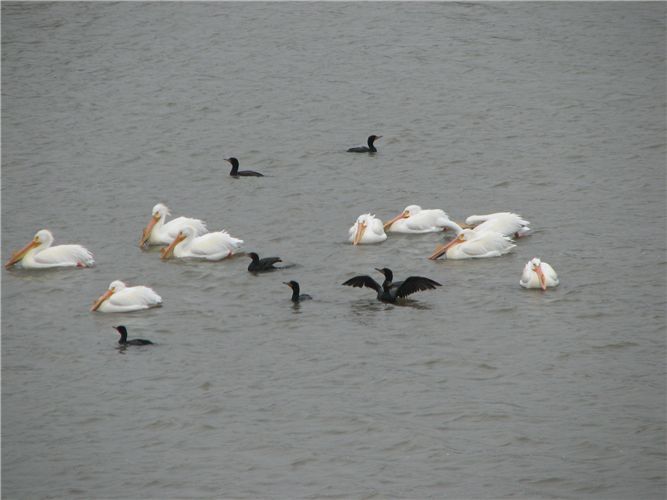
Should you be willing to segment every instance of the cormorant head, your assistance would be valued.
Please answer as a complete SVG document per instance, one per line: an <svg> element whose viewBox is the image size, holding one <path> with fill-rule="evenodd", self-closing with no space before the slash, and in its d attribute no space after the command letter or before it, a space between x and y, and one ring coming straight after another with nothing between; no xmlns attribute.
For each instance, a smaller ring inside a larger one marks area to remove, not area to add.
<svg viewBox="0 0 667 500"><path fill-rule="evenodd" d="M234 168L238 168L239 164L239 163L238 159L234 157L229 157L231 158L226 158L225 161L229 162L232 166Z"/></svg>
<svg viewBox="0 0 667 500"><path fill-rule="evenodd" d="M253 252L249 252L247 255L254 261L258 261L259 259L259 257L257 253Z"/></svg>
<svg viewBox="0 0 667 500"><path fill-rule="evenodd" d="M367 142L369 147L372 147L375 140L379 139L383 136L372 135L370 137L369 135Z"/></svg>
<svg viewBox="0 0 667 500"><path fill-rule="evenodd" d="M113 326L114 330L115 328L121 336L121 341L125 341L127 337L127 330L125 326L119 325L121 326Z"/></svg>
<svg viewBox="0 0 667 500"><path fill-rule="evenodd" d="M375 268L376 270L380 272L384 275L386 280L391 281L393 281L393 275L392 271L388 268Z"/></svg>
<svg viewBox="0 0 667 500"><path fill-rule="evenodd" d="M293 280L292 280L288 282L284 282L282 283L288 286L293 289L299 286L297 282Z"/></svg>

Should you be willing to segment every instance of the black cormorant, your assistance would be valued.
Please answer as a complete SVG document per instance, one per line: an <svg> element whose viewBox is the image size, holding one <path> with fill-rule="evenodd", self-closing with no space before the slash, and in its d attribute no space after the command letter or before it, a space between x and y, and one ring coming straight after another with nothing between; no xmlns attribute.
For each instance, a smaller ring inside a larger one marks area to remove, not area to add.
<svg viewBox="0 0 667 500"><path fill-rule="evenodd" d="M390 303L396 303L399 298L403 298L418 291L433 289L442 284L428 278L419 276L411 276L402 281L393 283L393 273L389 268L375 269L385 275L385 279L382 286L369 276L365 275L356 276L343 283L343 285L355 287L368 287L374 289L377 293L377 297L379 301Z"/></svg>
<svg viewBox="0 0 667 500"><path fill-rule="evenodd" d="M253 171L248 170L238 171L239 163L238 159L234 157L229 158L224 160L231 164L232 168L229 175L234 177L245 176L253 176L262 177L263 174Z"/></svg>
<svg viewBox="0 0 667 500"><path fill-rule="evenodd" d="M370 135L367 140L368 147L364 146L350 148L346 151L349 152L362 153L369 152L378 152L374 145L374 141L381 138L383 136Z"/></svg>

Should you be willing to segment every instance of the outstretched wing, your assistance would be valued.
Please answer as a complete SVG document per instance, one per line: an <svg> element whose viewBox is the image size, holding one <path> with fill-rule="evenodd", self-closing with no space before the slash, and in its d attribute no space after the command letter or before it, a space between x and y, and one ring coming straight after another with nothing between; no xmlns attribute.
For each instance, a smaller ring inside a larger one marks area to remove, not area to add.
<svg viewBox="0 0 667 500"><path fill-rule="evenodd" d="M360 275L352 278L341 284L343 285L362 288L363 286L376 290L376 292L381 292L381 286L374 279L367 275Z"/></svg>
<svg viewBox="0 0 667 500"><path fill-rule="evenodd" d="M394 284L396 290L395 295L398 297L405 297L418 291L434 289L442 284L428 278L419 276L410 276L406 280Z"/></svg>

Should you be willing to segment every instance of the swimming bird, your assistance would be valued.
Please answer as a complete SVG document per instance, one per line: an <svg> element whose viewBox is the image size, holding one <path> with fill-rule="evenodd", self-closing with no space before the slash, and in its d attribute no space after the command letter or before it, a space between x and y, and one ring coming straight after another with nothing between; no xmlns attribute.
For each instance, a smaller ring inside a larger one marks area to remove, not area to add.
<svg viewBox="0 0 667 500"><path fill-rule="evenodd" d="M353 147L348 149L347 152L362 153L368 152L371 153L378 152L374 145L374 141L381 138L383 136L372 135L368 137L367 142L368 146Z"/></svg>
<svg viewBox="0 0 667 500"><path fill-rule="evenodd" d="M189 225L195 228L197 236L207 233L206 223L199 219L184 217L179 217L172 220L167 223L165 221L170 212L167 206L162 203L158 203L153 207L151 219L143 231L139 246L142 247L149 245L167 245L171 243L185 225Z"/></svg>
<svg viewBox="0 0 667 500"><path fill-rule="evenodd" d="M298 282L292 280L288 282L282 282L291 288L293 292L291 298L292 302L298 303L300 301L312 299L311 295L305 294L300 294L300 287Z"/></svg>
<svg viewBox="0 0 667 500"><path fill-rule="evenodd" d="M384 224L384 231L401 233L416 234L435 232L442 231L446 225L450 220L446 212L440 209L423 209L417 205L408 205L403 212Z"/></svg>
<svg viewBox="0 0 667 500"><path fill-rule="evenodd" d="M540 288L545 291L548 287L558 287L559 281L557 274L551 266L547 263L542 261L538 258L533 258L525 265L520 282L520 285L525 288Z"/></svg>
<svg viewBox="0 0 667 500"><path fill-rule="evenodd" d="M146 309L162 305L162 298L151 288L144 286L139 286L129 287L122 281L116 280L111 283L107 291L95 301L90 311L111 312L128 312Z"/></svg>
<svg viewBox="0 0 667 500"><path fill-rule="evenodd" d="M387 236L384 231L382 221L369 213L360 215L354 225L349 228L348 233L348 240L355 245L360 244L369 244L380 243L386 240Z"/></svg>
<svg viewBox="0 0 667 500"><path fill-rule="evenodd" d="M118 342L121 346L134 345L142 346L145 345L154 345L154 343L149 340L143 339L138 339L127 340L127 331L126 327L121 325L122 326L113 326L113 328L117 330L121 337Z"/></svg>
<svg viewBox="0 0 667 500"><path fill-rule="evenodd" d="M438 246L429 259L434 260L444 254L450 259L461 259L495 257L508 253L515 246L510 238L494 231L476 231L469 229L460 229L455 238L446 244Z"/></svg>
<svg viewBox="0 0 667 500"><path fill-rule="evenodd" d="M527 235L530 231L529 222L516 213L506 212L500 212L484 215L473 215L466 218L466 224L475 231L494 231L504 235L516 238Z"/></svg>
<svg viewBox="0 0 667 500"><path fill-rule="evenodd" d="M418 291L434 289L441 284L429 278L418 276L411 276L402 281L393 283L393 273L389 268L375 269L385 275L385 279L381 286L368 275L362 275L356 276L344 282L343 285L355 287L368 287L374 289L377 293L377 300L388 303L396 303L399 298L403 298Z"/></svg>
<svg viewBox="0 0 667 500"><path fill-rule="evenodd" d="M233 157L224 160L231 164L232 168L229 175L234 177L249 176L253 176L260 177L265 176L258 172L248 170L240 171L238 170L239 166L239 162L237 158Z"/></svg>
<svg viewBox="0 0 667 500"><path fill-rule="evenodd" d="M172 255L178 258L195 258L208 260L212 261L219 260L229 257L239 249L244 241L231 236L225 231L210 232L200 236L196 236L196 230L193 226L186 225L181 229L176 237L170 245L161 251L161 259L167 259Z"/></svg>
<svg viewBox="0 0 667 500"><path fill-rule="evenodd" d="M275 270L280 269L275 267L274 268L274 264L283 261L278 257L272 257L264 258L260 259L257 253L251 252L247 254L252 260L248 267L248 271L253 272L261 272Z"/></svg>
<svg viewBox="0 0 667 500"><path fill-rule="evenodd" d="M14 265L19 263L24 268L39 268L43 269L47 268L64 267L90 267L94 265L94 258L91 252L82 246L77 244L72 244L51 246L54 240L52 233L49 230L43 229L36 233L30 243L13 254L4 266L8 269Z"/></svg>

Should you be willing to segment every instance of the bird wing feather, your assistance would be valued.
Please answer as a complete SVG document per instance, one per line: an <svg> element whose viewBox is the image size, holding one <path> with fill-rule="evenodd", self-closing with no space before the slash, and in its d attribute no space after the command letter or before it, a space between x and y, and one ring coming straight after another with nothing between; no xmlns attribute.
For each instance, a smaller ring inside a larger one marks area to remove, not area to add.
<svg viewBox="0 0 667 500"><path fill-rule="evenodd" d="M352 278L342 283L342 285L362 288L364 286L375 290L380 293L381 287L374 279L367 275L360 275Z"/></svg>
<svg viewBox="0 0 667 500"><path fill-rule="evenodd" d="M410 276L403 281L394 284L396 291L396 297L405 297L418 291L434 289L441 284L429 278L418 276Z"/></svg>

